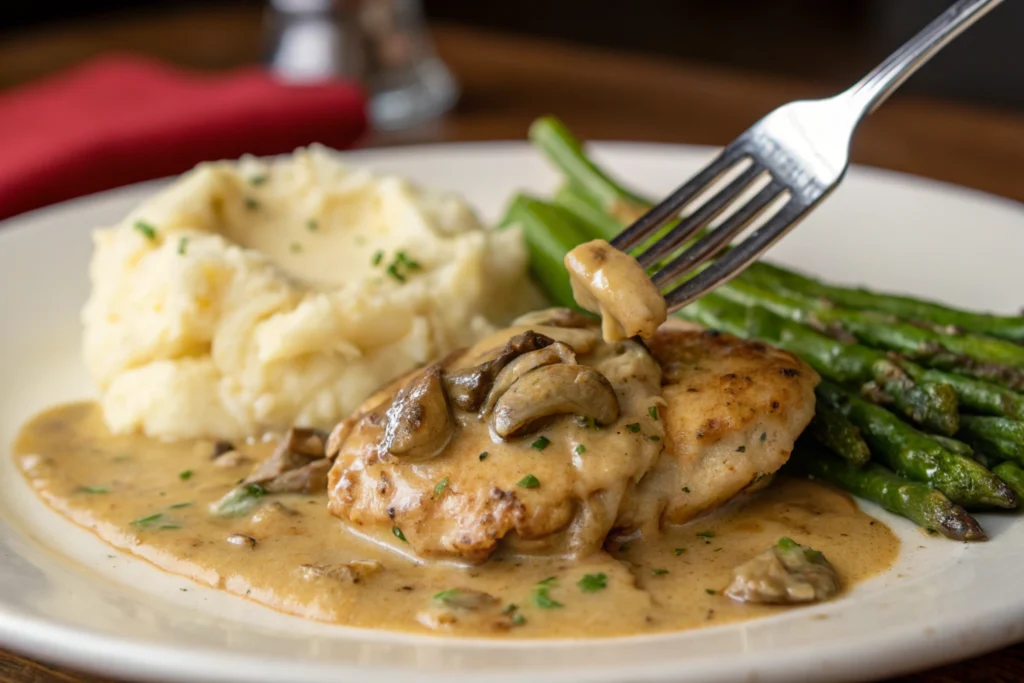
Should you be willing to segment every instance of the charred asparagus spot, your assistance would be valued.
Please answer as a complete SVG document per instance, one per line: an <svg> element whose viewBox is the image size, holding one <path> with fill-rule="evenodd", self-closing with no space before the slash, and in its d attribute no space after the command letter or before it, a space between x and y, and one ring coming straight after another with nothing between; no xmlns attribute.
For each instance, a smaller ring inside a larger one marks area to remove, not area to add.
<svg viewBox="0 0 1024 683"><path fill-rule="evenodd" d="M963 509L926 484L908 480L879 465L870 463L862 468L855 467L802 439L791 458L789 466L796 471L832 484L854 495L876 503L890 512L907 518L926 529L935 531L950 539L962 541L987 541L987 536L976 520Z"/></svg>
<svg viewBox="0 0 1024 683"><path fill-rule="evenodd" d="M1024 395L1009 389L996 383L931 368L925 368L909 361L899 361L899 366L918 382L939 383L948 385L955 392L962 407L983 414L1009 417L1020 420L1024 418Z"/></svg>
<svg viewBox="0 0 1024 683"><path fill-rule="evenodd" d="M819 405L816 409L815 416L809 427L809 432L815 439L854 466L862 466L870 460L871 452L859 429L839 412L826 405Z"/></svg>
<svg viewBox="0 0 1024 683"><path fill-rule="evenodd" d="M1024 468L1012 461L1006 461L995 466L992 471L1004 481L1012 489L1016 492L1018 496L1024 497Z"/></svg>
<svg viewBox="0 0 1024 683"><path fill-rule="evenodd" d="M1012 508L1016 506L1016 496L1006 484L977 462L968 457L952 452L927 435L915 429L890 413L825 380L817 387L816 393L820 401L841 413L860 429L869 445L875 458L903 476L932 485L956 503L966 506Z"/></svg>

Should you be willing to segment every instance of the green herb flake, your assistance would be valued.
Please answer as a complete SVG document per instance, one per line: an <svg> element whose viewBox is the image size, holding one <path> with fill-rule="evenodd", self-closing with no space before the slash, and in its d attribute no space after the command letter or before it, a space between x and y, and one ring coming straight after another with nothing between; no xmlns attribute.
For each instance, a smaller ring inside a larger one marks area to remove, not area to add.
<svg viewBox="0 0 1024 683"><path fill-rule="evenodd" d="M453 599L458 597L461 593L460 589L456 588L454 589L450 589L438 592L433 596L433 600L446 603Z"/></svg>
<svg viewBox="0 0 1024 683"><path fill-rule="evenodd" d="M539 451L543 451L551 442L548 438L542 435L535 440L531 443L531 447Z"/></svg>
<svg viewBox="0 0 1024 683"><path fill-rule="evenodd" d="M399 282L403 283L407 280L405 274L399 271L395 263L393 263L388 266L386 270L387 274Z"/></svg>
<svg viewBox="0 0 1024 683"><path fill-rule="evenodd" d="M698 537L707 539L715 537L715 532L711 531L703 531L696 534Z"/></svg>
<svg viewBox="0 0 1024 683"><path fill-rule="evenodd" d="M645 438L647 438L651 441L656 442L660 441L660 436L656 435L650 435Z"/></svg>
<svg viewBox="0 0 1024 683"><path fill-rule="evenodd" d="M735 450L740 453L744 453L746 451L746 447L742 445Z"/></svg>
<svg viewBox="0 0 1024 683"><path fill-rule="evenodd" d="M581 591L590 593L605 589L607 586L607 576L603 573L594 573L592 574L586 574L576 583Z"/></svg>
<svg viewBox="0 0 1024 683"><path fill-rule="evenodd" d="M434 488L434 498L440 497L448 485L449 481L449 477L445 476Z"/></svg>
<svg viewBox="0 0 1024 683"><path fill-rule="evenodd" d="M503 614L510 614L515 613L518 609L518 605L514 603L511 603L505 607L502 611Z"/></svg>
<svg viewBox="0 0 1024 683"><path fill-rule="evenodd" d="M719 552L723 550L725 548L720 547L713 549L713 552Z"/></svg>
<svg viewBox="0 0 1024 683"><path fill-rule="evenodd" d="M372 265L376 266L379 265L384 257L384 253L382 250L378 250L373 254L371 261Z"/></svg>
<svg viewBox="0 0 1024 683"><path fill-rule="evenodd" d="M674 555L678 556L684 553L685 552L685 548L675 548L673 552L674 552Z"/></svg>
<svg viewBox="0 0 1024 683"><path fill-rule="evenodd" d="M175 524L165 524L158 527L161 530L171 530L182 529L181 525Z"/></svg>
<svg viewBox="0 0 1024 683"><path fill-rule="evenodd" d="M800 547L800 545L788 537L781 537L777 542L776 546L779 550L786 551L792 550Z"/></svg>
<svg viewBox="0 0 1024 683"><path fill-rule="evenodd" d="M628 552L630 546L629 542L625 542L619 545L618 551L622 553Z"/></svg>
<svg viewBox="0 0 1024 683"><path fill-rule="evenodd" d="M683 486L681 489L682 492L689 493L691 492L689 487L687 486Z"/></svg>
<svg viewBox="0 0 1024 683"><path fill-rule="evenodd" d="M717 592L713 589L708 589L710 588L704 590L709 595L715 595L716 593Z"/></svg>
<svg viewBox="0 0 1024 683"><path fill-rule="evenodd" d="M537 488L540 486L540 482L536 476L532 474L528 474L518 481L516 485L521 488L526 488L528 489Z"/></svg>
<svg viewBox="0 0 1024 683"><path fill-rule="evenodd" d="M169 509L180 509L188 507L189 507L194 503L188 502L184 502L172 505L171 505Z"/></svg>
<svg viewBox="0 0 1024 683"><path fill-rule="evenodd" d="M245 206L247 210L254 211L260 209L260 203L255 199L251 197L245 197Z"/></svg>
<svg viewBox="0 0 1024 683"><path fill-rule="evenodd" d="M767 436L766 432L762 432L760 436L760 440L762 443L766 441L767 437Z"/></svg>
<svg viewBox="0 0 1024 683"><path fill-rule="evenodd" d="M236 517L248 513L267 492L265 488L258 484L254 483L238 487L230 491L219 501L211 506L214 514L227 517Z"/></svg>
<svg viewBox="0 0 1024 683"><path fill-rule="evenodd" d="M656 576L665 575L669 573L670 572L666 569L656 568L658 569L653 569L651 570L652 574Z"/></svg>
<svg viewBox="0 0 1024 683"><path fill-rule="evenodd" d="M633 423L626 425L626 429L631 433L635 433L639 432L641 428L639 423Z"/></svg>
<svg viewBox="0 0 1024 683"><path fill-rule="evenodd" d="M182 256L186 255L189 239L186 237L181 237L179 240L177 250L177 254Z"/></svg>
<svg viewBox="0 0 1024 683"><path fill-rule="evenodd" d="M659 418L659 411L658 406L649 406L648 413L651 419L658 420Z"/></svg>
<svg viewBox="0 0 1024 683"><path fill-rule="evenodd" d="M157 231L155 227L143 220L138 220L133 225L134 229L143 235L148 241L156 241L157 237Z"/></svg>
<svg viewBox="0 0 1024 683"><path fill-rule="evenodd" d="M545 586L537 586L533 592L533 600L535 605L543 609L552 609L565 607L564 605L550 597L549 592L549 587Z"/></svg>
<svg viewBox="0 0 1024 683"><path fill-rule="evenodd" d="M193 470L184 470L179 473L179 479L186 481L190 479L193 475Z"/></svg>
<svg viewBox="0 0 1024 683"><path fill-rule="evenodd" d="M306 229L311 232L314 232L318 231L319 227L317 220L313 219L308 219L306 222Z"/></svg>
<svg viewBox="0 0 1024 683"><path fill-rule="evenodd" d="M477 458L481 461L485 460L488 457L489 453L488 451L483 451Z"/></svg>
<svg viewBox="0 0 1024 683"><path fill-rule="evenodd" d="M405 536L401 529L397 526L392 526L392 532L394 536L403 542L408 543L408 541Z"/></svg>
<svg viewBox="0 0 1024 683"><path fill-rule="evenodd" d="M513 625L517 626L521 626L525 624L526 620L525 616L519 613L515 613L512 617L512 621Z"/></svg>
<svg viewBox="0 0 1024 683"><path fill-rule="evenodd" d="M298 253L302 252L303 248L300 242L293 242L289 244L289 249L291 253Z"/></svg>
<svg viewBox="0 0 1024 683"><path fill-rule="evenodd" d="M93 486L81 486L77 488L77 492L88 494L105 494L109 493L109 489L105 487Z"/></svg>
<svg viewBox="0 0 1024 683"><path fill-rule="evenodd" d="M578 444L575 449L575 453L581 455L585 453L586 453L587 449L585 445L581 444Z"/></svg>
<svg viewBox="0 0 1024 683"><path fill-rule="evenodd" d="M262 185L266 183L269 177L265 174L260 174L253 176L249 179L249 182L252 186L257 187Z"/></svg>
<svg viewBox="0 0 1024 683"><path fill-rule="evenodd" d="M134 526L147 527L163 518L163 513L158 513L133 520L130 524Z"/></svg>

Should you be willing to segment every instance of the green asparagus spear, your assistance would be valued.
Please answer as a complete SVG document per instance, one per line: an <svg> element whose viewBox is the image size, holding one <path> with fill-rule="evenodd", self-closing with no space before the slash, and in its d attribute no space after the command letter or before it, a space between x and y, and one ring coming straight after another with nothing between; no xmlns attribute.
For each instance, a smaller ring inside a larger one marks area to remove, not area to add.
<svg viewBox="0 0 1024 683"><path fill-rule="evenodd" d="M861 288L852 288L829 285L792 271L768 264L759 264L753 272L770 279L780 287L824 300L845 308L883 312L903 319L941 326L951 326L967 331L1017 341L1024 341L1024 316L1003 316L966 311L911 297L880 293Z"/></svg>
<svg viewBox="0 0 1024 683"><path fill-rule="evenodd" d="M949 385L955 392L962 407L980 413L1020 419L1024 419L1024 395L994 383L957 374L923 367L908 361L899 361L899 365L918 383L941 383Z"/></svg>
<svg viewBox="0 0 1024 683"><path fill-rule="evenodd" d="M518 225L525 236L533 274L553 303L560 306L578 308L573 295L568 273L562 262L568 250L588 240L574 217L562 208L526 195L519 195L514 198L501 222L500 226Z"/></svg>
<svg viewBox="0 0 1024 683"><path fill-rule="evenodd" d="M935 434L929 434L927 437L934 441L947 450L953 453L975 459L976 454L973 448L968 444L953 438Z"/></svg>
<svg viewBox="0 0 1024 683"><path fill-rule="evenodd" d="M976 520L963 509L953 503L941 493L924 484L908 480L879 465L869 464L862 468L855 467L819 449L810 448L801 443L794 452L790 462L796 470L839 487L848 492L876 503L890 512L907 518L927 529L936 531L951 539L963 541L984 541L987 536Z"/></svg>
<svg viewBox="0 0 1024 683"><path fill-rule="evenodd" d="M915 422L934 431L950 435L956 432L958 425L958 404L953 390L945 384L917 383L882 352L859 345L840 342L807 327L779 317L764 309L744 307L725 298L718 292L706 296L682 310L681 315L711 327L743 337L756 337L792 352L805 360L823 376L841 384L867 388L877 387L879 392L872 392L874 401L890 402L895 409Z"/></svg>
<svg viewBox="0 0 1024 683"><path fill-rule="evenodd" d="M1024 463L1024 421L1013 420L999 417L964 415L961 419L960 431L957 436L970 444L977 450L991 456L997 456L1004 459L1011 459L1019 463Z"/></svg>
<svg viewBox="0 0 1024 683"><path fill-rule="evenodd" d="M743 304L763 307L782 317L824 329L837 328L855 336L869 345L893 350L932 366L998 382L1012 388L1024 388L1024 347L1008 341L975 335L945 334L909 323L899 321L878 313L831 307L804 295L770 290L766 282L755 274L732 281L720 290L722 295Z"/></svg>
<svg viewBox="0 0 1024 683"><path fill-rule="evenodd" d="M630 223L648 210L650 203L625 189L593 163L584 153L580 141L576 139L561 121L554 117L546 116L538 119L530 126L529 138L562 172L570 180L595 199L605 211L620 222L626 224Z"/></svg>
<svg viewBox="0 0 1024 683"><path fill-rule="evenodd" d="M818 405L813 419L809 427L809 433L820 443L851 464L858 467L862 466L870 460L871 452L859 429L837 411L826 405Z"/></svg>
<svg viewBox="0 0 1024 683"><path fill-rule="evenodd" d="M609 214L577 185L573 183L568 183L560 188L555 194L554 202L571 213L587 226L589 235L593 239L602 239L610 241L621 232L623 225Z"/></svg>
<svg viewBox="0 0 1024 683"><path fill-rule="evenodd" d="M1008 508L1016 507L1016 498L1012 491L988 470L972 459L950 451L890 413L827 381L820 383L816 390L819 400L839 411L860 429L871 448L873 457L903 476L928 484L941 491L952 501L963 506L990 506Z"/></svg>
<svg viewBox="0 0 1024 683"><path fill-rule="evenodd" d="M1016 493L1018 497L1024 498L1024 470L1017 463L1010 461L1005 461L995 466L992 471L998 476Z"/></svg>

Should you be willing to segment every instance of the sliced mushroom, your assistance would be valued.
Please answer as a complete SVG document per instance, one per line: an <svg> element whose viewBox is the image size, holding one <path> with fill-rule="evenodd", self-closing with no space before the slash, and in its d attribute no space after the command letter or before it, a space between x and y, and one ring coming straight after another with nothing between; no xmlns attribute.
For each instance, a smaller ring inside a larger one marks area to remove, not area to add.
<svg viewBox="0 0 1024 683"><path fill-rule="evenodd" d="M524 375L505 392L495 405L491 426L502 439L522 432L534 422L542 418L564 414L576 414L591 418L598 424L609 424L619 417L619 405L613 387L601 373L590 367L562 363L540 367Z"/></svg>
<svg viewBox="0 0 1024 683"><path fill-rule="evenodd" d="M779 543L736 568L733 580L724 593L736 601L773 604L795 604L826 600L837 594L839 586L838 578L834 569L822 553L797 543L788 538L781 538Z"/></svg>
<svg viewBox="0 0 1024 683"><path fill-rule="evenodd" d="M383 570L383 565L379 562L372 560L355 560L340 564L303 564L298 569L300 576L307 581L312 581L320 579L329 579L353 584L357 584Z"/></svg>
<svg viewBox="0 0 1024 683"><path fill-rule="evenodd" d="M518 325L533 325L575 329L591 328L596 330L599 326L599 321L593 317L569 308L552 308L544 310L531 312L517 318L513 324Z"/></svg>
<svg viewBox="0 0 1024 683"><path fill-rule="evenodd" d="M561 342L556 342L546 347L521 355L503 368L494 380L493 384L481 409L481 414L485 415L491 411L497 401L516 381L529 372L537 368L558 363L576 364L576 355L571 347Z"/></svg>
<svg viewBox="0 0 1024 683"><path fill-rule="evenodd" d="M455 425L442 380L442 371L439 365L432 365L399 392L387 413L387 423L383 445L390 454L409 460L424 460L434 457L444 449L453 435Z"/></svg>
<svg viewBox="0 0 1024 683"><path fill-rule="evenodd" d="M325 454L327 458L334 459L340 450L345 441L351 433L356 423L362 417L354 415L347 418L336 425L329 435L325 449Z"/></svg>
<svg viewBox="0 0 1024 683"><path fill-rule="evenodd" d="M243 547L251 549L255 548L257 544L257 540L251 536L239 533L232 533L226 539L226 541L231 544L239 547Z"/></svg>
<svg viewBox="0 0 1024 683"><path fill-rule="evenodd" d="M284 472L263 484L268 493L315 493L325 491L327 487L327 476L332 464L327 458L320 458L301 467Z"/></svg>
<svg viewBox="0 0 1024 683"><path fill-rule="evenodd" d="M447 373L444 379L445 389L451 401L459 408L468 412L476 412L487 396L496 377L507 364L521 355L546 347L555 341L550 338L529 330L509 339L495 358L475 366Z"/></svg>
<svg viewBox="0 0 1024 683"><path fill-rule="evenodd" d="M265 484L287 472L304 467L314 460L324 457L326 438L322 431L304 428L291 428L280 442L274 452L255 469L245 481L245 483Z"/></svg>
<svg viewBox="0 0 1024 683"><path fill-rule="evenodd" d="M477 630L509 630L516 622L511 611L503 610L500 602L494 595L467 588L457 588L436 593L427 608L417 613L416 618L425 627L435 630L447 630L459 623Z"/></svg>

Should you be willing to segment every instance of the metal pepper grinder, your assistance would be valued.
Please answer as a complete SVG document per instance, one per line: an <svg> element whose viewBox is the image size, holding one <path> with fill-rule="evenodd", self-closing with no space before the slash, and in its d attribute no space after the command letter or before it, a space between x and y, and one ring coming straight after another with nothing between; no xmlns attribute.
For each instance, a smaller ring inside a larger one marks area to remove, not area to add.
<svg viewBox="0 0 1024 683"><path fill-rule="evenodd" d="M267 42L267 62L280 77L295 82L311 82L333 78L360 80L370 93L369 116L374 127L383 130L396 130L422 123L439 116L452 107L458 98L458 86L449 70L436 55L425 24L420 0L270 0L265 19Z"/></svg>

